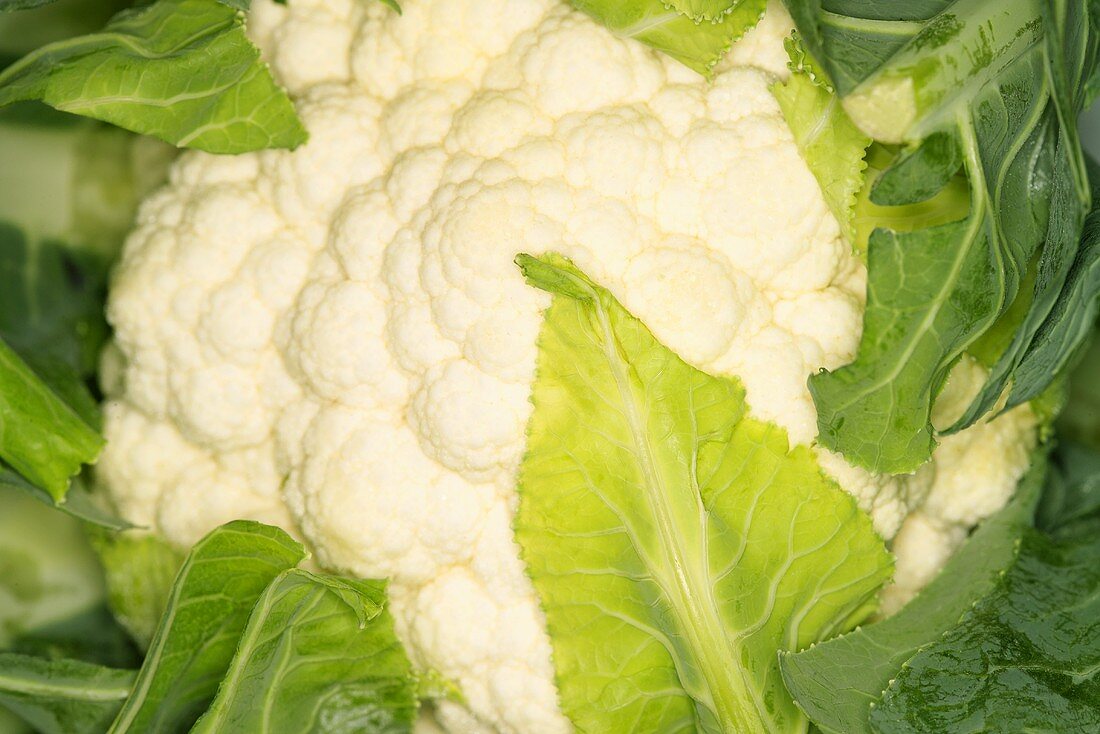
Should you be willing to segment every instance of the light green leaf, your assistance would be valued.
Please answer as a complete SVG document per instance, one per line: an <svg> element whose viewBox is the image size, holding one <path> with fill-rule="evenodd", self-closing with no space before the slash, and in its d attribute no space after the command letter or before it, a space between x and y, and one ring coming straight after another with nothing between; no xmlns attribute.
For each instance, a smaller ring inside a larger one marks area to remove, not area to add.
<svg viewBox="0 0 1100 734"><path fill-rule="evenodd" d="M241 12L215 0L161 0L120 13L100 32L52 43L35 51L0 73L0 105L37 98L57 109L102 120L179 145L219 153L236 153L265 148L297 148L307 137L286 93L277 85L245 33Z"/></svg>
<svg viewBox="0 0 1100 734"><path fill-rule="evenodd" d="M696 22L716 22L731 12L739 5L741 0L669 0L669 5Z"/></svg>
<svg viewBox="0 0 1100 734"><path fill-rule="evenodd" d="M183 561L182 555L157 536L148 533L132 532L115 533L97 532L91 535L92 544L105 571L108 603L119 622L144 651L148 649L161 618L168 606L173 583Z"/></svg>
<svg viewBox="0 0 1100 734"><path fill-rule="evenodd" d="M296 569L283 573L266 590L253 611L234 659L211 707L192 730L193 734L213 734L236 731L258 734L297 734L302 731L386 733L411 732L417 713L416 684L409 661L395 635L391 618L385 610L385 583L316 575Z"/></svg>
<svg viewBox="0 0 1100 734"><path fill-rule="evenodd" d="M0 457L31 482L48 492L55 501L63 500L71 478L77 475L83 466L96 460L104 444L103 439L54 390L50 389L6 343L0 340Z"/></svg>
<svg viewBox="0 0 1100 734"><path fill-rule="evenodd" d="M6 706L44 734L102 734L129 693L135 677L134 671L119 670L73 660L49 660L9 653L0 653L0 703Z"/></svg>
<svg viewBox="0 0 1100 734"><path fill-rule="evenodd" d="M871 708L906 662L921 648L933 642L960 620L965 612L977 601L994 589L1001 573L1016 560L1018 537L1030 523L1046 474L1046 452L1037 452L1032 467L1011 503L980 526L929 585L896 615L800 652L782 654L781 667L786 686L802 710L825 734L871 734L869 719Z"/></svg>
<svg viewBox="0 0 1100 734"><path fill-rule="evenodd" d="M826 202L838 222L847 241L859 250L853 218L858 193L864 185L865 153L872 140L851 122L837 97L806 73L794 72L786 82L775 84L772 89L802 157L818 182Z"/></svg>
<svg viewBox="0 0 1100 734"><path fill-rule="evenodd" d="M132 693L108 732L113 733L156 734L187 730L210 704L228 668L251 610L269 583L284 571L297 565L306 555L302 547L281 530L255 522L237 521L218 527L192 548L177 576L166 611L156 631Z"/></svg>
<svg viewBox="0 0 1100 734"><path fill-rule="evenodd" d="M710 6L726 6L730 8L718 22L697 22L662 0L572 0L572 4L606 26L617 35L638 40L668 55L701 74L708 76L733 43L758 23L765 10L767 0L740 0L735 2L704 0L699 4ZM683 0L690 5L697 0Z"/></svg>
<svg viewBox="0 0 1100 734"><path fill-rule="evenodd" d="M607 292L558 255L537 259L522 255L517 261L530 283L555 295L542 329L527 452L521 468L516 535L546 614L563 709L580 731L684 732L802 732L806 721L785 692L779 673L777 651L800 648L857 624L876 607L875 594L890 572L890 556L853 499L824 477L806 446L791 448L782 429L747 417L743 389L735 380L711 377L689 366L661 344Z"/></svg>

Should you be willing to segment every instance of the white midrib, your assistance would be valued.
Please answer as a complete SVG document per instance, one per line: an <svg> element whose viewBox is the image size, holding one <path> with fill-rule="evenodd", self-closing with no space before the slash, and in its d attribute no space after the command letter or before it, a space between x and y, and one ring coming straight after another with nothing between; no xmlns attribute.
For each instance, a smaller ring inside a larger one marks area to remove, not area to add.
<svg viewBox="0 0 1100 734"><path fill-rule="evenodd" d="M662 588L671 597L673 613L682 630L707 686L708 700L697 701L713 713L724 733L745 734L775 730L771 720L750 696L753 686L738 662L739 656L726 635L705 563L690 563L682 547L685 540L694 536L690 529L678 528L652 454L639 412L632 396L628 378L614 346L615 339L607 314L597 294L593 293L593 301L603 335L603 348L621 397L644 478L644 489L658 526L667 567L672 570L672 580L660 569L648 569L655 579L663 579ZM696 530L700 539L706 538L706 513L700 496L698 511L702 526ZM699 558L706 559L705 549L699 548Z"/></svg>

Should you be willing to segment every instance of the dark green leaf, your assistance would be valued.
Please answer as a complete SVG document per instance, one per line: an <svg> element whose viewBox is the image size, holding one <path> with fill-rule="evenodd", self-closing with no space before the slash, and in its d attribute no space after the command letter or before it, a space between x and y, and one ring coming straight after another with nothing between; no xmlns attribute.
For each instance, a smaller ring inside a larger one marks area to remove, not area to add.
<svg viewBox="0 0 1100 734"><path fill-rule="evenodd" d="M133 131L154 136L183 147L192 147L216 153L236 153L271 147L293 148L304 142L307 136L285 92L277 85L245 33L241 12L214 0L160 0L119 14L102 31L46 45L0 73L0 105L36 98L60 110L104 120Z"/></svg>
<svg viewBox="0 0 1100 734"><path fill-rule="evenodd" d="M214 734L237 731L258 734L296 734L306 732L398 734L411 731L417 714L416 683L408 660L393 631L393 621L385 610L385 583L316 575L295 568L276 578L256 604L233 661L212 706L191 732L195 734Z"/></svg>
<svg viewBox="0 0 1100 734"><path fill-rule="evenodd" d="M1055 732L1059 734L1093 734L1100 729L1100 540L1095 536L1058 543L1033 530L1023 537L1017 562L1004 576L995 592L979 602L958 625L936 642L915 655L896 676L882 700L871 712L871 726L877 734Z"/></svg>
<svg viewBox="0 0 1100 734"><path fill-rule="evenodd" d="M903 153L895 163L877 178L871 190L870 199L874 204L886 206L899 206L927 200L943 189L951 178L958 172L962 164L961 152L951 135L936 133L928 137L914 149Z"/></svg>
<svg viewBox="0 0 1100 734"><path fill-rule="evenodd" d="M1036 397L1048 383L1050 375L1063 373L1074 357L1087 340L1100 308L1100 209L1094 209L1085 220L1079 246L1074 254L1067 254L1063 284L1044 321L1036 328L1014 372L1012 389L1007 399L1005 410ZM1039 264L1047 269L1039 274L1046 279L1037 288L1051 281L1050 269L1055 266L1046 258ZM1090 179L1100 187L1100 167L1090 161ZM1094 189L1093 202L1100 202L1100 198Z"/></svg>
<svg viewBox="0 0 1100 734"><path fill-rule="evenodd" d="M1017 327L1014 339L993 368L985 387L962 417L948 430L958 430L973 423L998 402L1010 381L1013 385L1004 409L1026 402L1045 390L1054 375L1060 374L1080 345L1096 315L1096 298L1100 291L1100 244L1093 241L1098 233L1083 230L1088 203L1092 200L1089 178L1094 188L1100 185L1096 168L1089 172L1077 133L1076 118L1084 104L1081 83L1096 67L1096 34L1080 32L1080 28L1089 29L1088 9L1082 2L1043 4L1044 44L1053 91L1051 104L1062 124L1056 150L1057 165L1051 176L1051 212L1027 313ZM1055 12L1054 7L1064 7L1066 12Z"/></svg>
<svg viewBox="0 0 1100 734"><path fill-rule="evenodd" d="M828 734L869 734L868 716L871 708L907 660L958 622L975 601L994 589L1000 572L1011 565L1017 554L1017 538L1030 521L1046 474L1044 456L1040 453L1012 502L980 526L927 588L897 614L887 619L797 653L781 655L781 666L785 683L799 705L822 731Z"/></svg>
<svg viewBox="0 0 1100 734"><path fill-rule="evenodd" d="M853 0L787 0L804 43L831 78L853 122L881 142L905 142L915 151L884 175L882 199L901 203L929 196L938 181L947 181L959 158L969 179L971 209L964 221L904 233L881 230L871 235L867 310L858 358L851 365L811 378L822 444L845 454L852 462L878 472L908 472L927 460L935 444L930 407L955 359L992 327L1015 301L1037 252L1040 272L1019 335L967 420L979 417L997 398L1002 379L1013 377L1020 398L1033 396L1050 384L1080 342L1080 331L1071 315L1085 296L1074 296L1070 272L1088 273L1098 254L1079 248L1079 234L1090 200L1074 118L1083 101L1081 88L1096 66L1097 33L1087 20L1085 0L1045 4L1042 0L866 3ZM1056 334L1033 360L1036 369L1023 370L1022 359L1043 334Z"/></svg>
<svg viewBox="0 0 1100 734"><path fill-rule="evenodd" d="M306 557L303 548L281 530L255 522L235 521L216 529L194 546L177 575L167 609L156 631L132 693L109 730L113 734L124 732L152 734L186 731L208 707L228 669L251 610L271 580Z"/></svg>
<svg viewBox="0 0 1100 734"><path fill-rule="evenodd" d="M48 660L10 653L0 653L0 702L44 734L102 734L129 693L135 677L134 671L119 670L73 660Z"/></svg>

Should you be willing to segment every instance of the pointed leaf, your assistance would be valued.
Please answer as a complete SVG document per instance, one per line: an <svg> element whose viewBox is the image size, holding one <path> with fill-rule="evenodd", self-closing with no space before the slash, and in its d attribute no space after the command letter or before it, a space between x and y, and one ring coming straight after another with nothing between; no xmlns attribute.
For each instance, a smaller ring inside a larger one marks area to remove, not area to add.
<svg viewBox="0 0 1100 734"><path fill-rule="evenodd" d="M747 417L743 389L735 380L711 377L689 366L662 345L608 293L559 256L521 257L517 260L531 284L555 294L541 334L527 453L520 472L516 534L547 616L563 709L580 731L691 732L801 732L806 721L788 697L779 676L777 651L800 648L852 626L875 608L875 594L891 570L887 552L853 499L824 477L807 447L791 448L782 429Z"/></svg>

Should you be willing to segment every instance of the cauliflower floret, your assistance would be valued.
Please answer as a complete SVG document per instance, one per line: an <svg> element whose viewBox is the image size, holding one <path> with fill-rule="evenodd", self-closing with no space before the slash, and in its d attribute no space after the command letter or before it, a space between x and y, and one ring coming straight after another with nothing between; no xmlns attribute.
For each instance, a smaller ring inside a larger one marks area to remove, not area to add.
<svg viewBox="0 0 1100 734"><path fill-rule="evenodd" d="M700 369L741 378L754 416L782 425L796 443L813 443L817 424L806 376L850 362L859 343L866 273L846 246L768 88L785 71L782 41L792 24L778 2L735 50L712 84L637 43L617 38L558 0L404 0L402 17L379 4L347 0L255 1L250 28L275 72L294 97L312 137L302 149L225 157L188 152L177 161L168 186L146 201L117 271L107 314L116 331L108 379L107 448L99 473L122 513L183 546L237 515L275 522L297 531L324 566L360 576L389 577L397 629L417 664L437 671L461 686L467 706L440 702L437 718L451 732L495 731L551 734L571 729L557 705L546 626L511 532L540 318L549 296L525 285L512 260L518 252L560 251L608 288L664 342ZM926 582L972 525L1002 505L1022 473L1034 438L1034 420L1026 409L945 440L932 462L912 477L873 477L821 450L821 464L869 513L899 554L898 601ZM981 375L968 364L947 387L963 394Z"/></svg>

